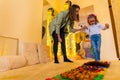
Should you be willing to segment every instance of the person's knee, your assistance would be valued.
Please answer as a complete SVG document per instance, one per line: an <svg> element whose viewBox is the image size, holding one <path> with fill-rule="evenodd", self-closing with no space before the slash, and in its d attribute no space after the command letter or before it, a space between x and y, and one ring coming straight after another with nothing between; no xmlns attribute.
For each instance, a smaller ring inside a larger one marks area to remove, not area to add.
<svg viewBox="0 0 120 80"><path fill-rule="evenodd" d="M98 50L96 51L100 51L100 47L95 48Z"/></svg>
<svg viewBox="0 0 120 80"><path fill-rule="evenodd" d="M97 50L97 48L95 47L93 47L93 52L96 52Z"/></svg>

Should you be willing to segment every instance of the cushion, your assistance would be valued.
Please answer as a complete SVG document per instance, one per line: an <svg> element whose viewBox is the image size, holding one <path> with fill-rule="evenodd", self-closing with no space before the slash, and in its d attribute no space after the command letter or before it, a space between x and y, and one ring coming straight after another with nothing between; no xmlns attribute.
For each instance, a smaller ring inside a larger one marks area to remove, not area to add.
<svg viewBox="0 0 120 80"><path fill-rule="evenodd" d="M22 53L20 55L26 56L25 57L27 61L27 65L31 65L39 63L39 61L37 49L37 44L35 43L23 43L22 47L21 51L22 49Z"/></svg>
<svg viewBox="0 0 120 80"><path fill-rule="evenodd" d="M1 56L0 59L0 71L4 71L16 68L18 68L22 67L26 65L26 60L24 56L14 56L10 55L12 56Z"/></svg>
<svg viewBox="0 0 120 80"><path fill-rule="evenodd" d="M39 60L40 63L45 63L53 61L52 60L50 57L50 51L48 46L42 45L38 45L38 48Z"/></svg>

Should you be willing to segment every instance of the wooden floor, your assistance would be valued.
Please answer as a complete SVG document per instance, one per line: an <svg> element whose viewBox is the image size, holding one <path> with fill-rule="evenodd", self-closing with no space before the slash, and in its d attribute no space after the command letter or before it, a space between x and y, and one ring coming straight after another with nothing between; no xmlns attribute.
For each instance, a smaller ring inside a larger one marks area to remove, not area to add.
<svg viewBox="0 0 120 80"><path fill-rule="evenodd" d="M66 71L77 67L82 65L85 62L91 61L89 60L76 60L72 63L69 63L61 61L60 64L55 64L52 62L45 64L39 64L31 66L29 66L17 69L7 71L3 72L0 72L0 80L45 80L46 78L56 76L54 75L59 74ZM120 80L120 61L110 61L111 63L111 65L106 74L104 80Z"/></svg>

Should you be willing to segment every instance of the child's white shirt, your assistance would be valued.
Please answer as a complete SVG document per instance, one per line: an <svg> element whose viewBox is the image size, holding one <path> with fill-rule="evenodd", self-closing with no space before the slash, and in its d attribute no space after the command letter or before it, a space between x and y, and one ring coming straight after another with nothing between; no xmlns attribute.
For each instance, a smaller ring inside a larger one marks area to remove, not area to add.
<svg viewBox="0 0 120 80"><path fill-rule="evenodd" d="M102 29L103 30L107 29L104 27L106 26L104 26L99 23L98 23L94 25L91 25L88 27L89 28L84 31L91 36L92 35L97 34L101 34L100 30Z"/></svg>

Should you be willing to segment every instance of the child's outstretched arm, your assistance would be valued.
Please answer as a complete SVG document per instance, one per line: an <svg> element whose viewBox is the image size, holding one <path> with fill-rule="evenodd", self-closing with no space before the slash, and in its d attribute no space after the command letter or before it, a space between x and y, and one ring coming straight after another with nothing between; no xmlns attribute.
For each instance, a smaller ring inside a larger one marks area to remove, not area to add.
<svg viewBox="0 0 120 80"><path fill-rule="evenodd" d="M99 23L99 27L103 30L105 30L109 28L109 24L107 22L103 27L103 25Z"/></svg>

